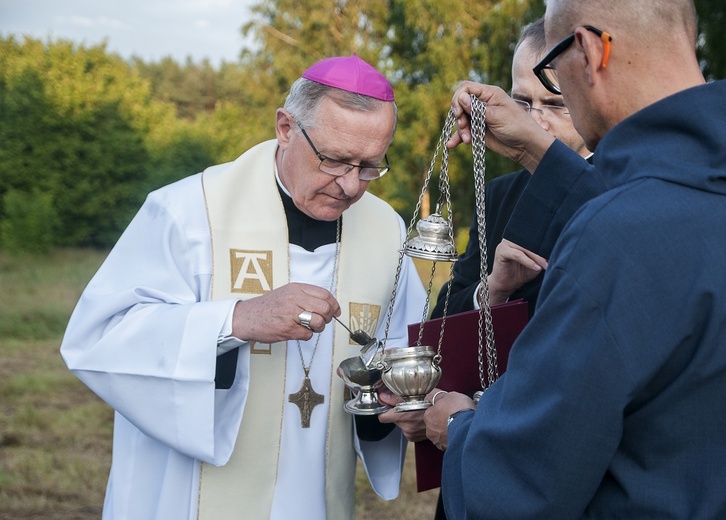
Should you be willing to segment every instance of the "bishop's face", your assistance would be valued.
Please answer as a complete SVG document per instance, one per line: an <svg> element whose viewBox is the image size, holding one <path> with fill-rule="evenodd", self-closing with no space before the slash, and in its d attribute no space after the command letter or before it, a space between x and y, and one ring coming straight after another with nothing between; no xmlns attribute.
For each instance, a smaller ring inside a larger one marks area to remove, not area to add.
<svg viewBox="0 0 726 520"><path fill-rule="evenodd" d="M362 197L370 181L360 180L358 167L339 177L325 173L319 169L320 161L290 113L280 108L277 113L276 128L279 146L276 159L280 178L298 208L307 215L318 220L331 221L337 219L345 210ZM326 98L319 105L316 124L304 128L319 153L327 157L353 164L382 165L394 128L394 112L391 103L385 103L378 110L364 112L345 108Z"/></svg>

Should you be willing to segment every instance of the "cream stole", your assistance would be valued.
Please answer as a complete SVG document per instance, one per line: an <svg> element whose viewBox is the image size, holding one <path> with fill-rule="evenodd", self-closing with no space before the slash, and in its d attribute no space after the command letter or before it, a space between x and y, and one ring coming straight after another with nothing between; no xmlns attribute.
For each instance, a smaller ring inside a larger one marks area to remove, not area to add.
<svg viewBox="0 0 726 520"><path fill-rule="evenodd" d="M212 238L213 266L212 300L256 297L266 290L283 286L289 282L289 246L286 219L274 175L274 158L277 142L272 140L253 147L230 165L208 169L202 178ZM288 399L285 393L286 342L269 345L254 344L248 368L239 356L237 374L250 370L249 392L237 441L229 463L220 467L202 463L198 518L203 520L250 519L268 519L277 475L283 408ZM336 296L342 308L341 320L353 329L358 328L361 309L378 311L378 320L384 320L393 285L402 240L398 219L390 206L374 196L367 194L344 213ZM353 446L353 418L342 409L347 396L344 384L334 371L342 360L358 354L360 347L352 343L342 328L336 328L331 376L331 395L324 398L329 411L326 445L326 496L327 518L335 519L354 518L355 453Z"/></svg>

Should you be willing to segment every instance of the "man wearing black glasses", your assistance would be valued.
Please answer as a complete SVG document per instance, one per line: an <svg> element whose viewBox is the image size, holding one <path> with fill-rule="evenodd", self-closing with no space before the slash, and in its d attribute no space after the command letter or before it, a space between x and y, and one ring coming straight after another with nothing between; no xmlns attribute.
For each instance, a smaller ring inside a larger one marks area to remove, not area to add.
<svg viewBox="0 0 726 520"><path fill-rule="evenodd" d="M391 168L386 152L395 134L397 115L392 87L383 75L356 56L331 58L312 65L292 86L283 108L275 111L276 138L253 147L231 163L216 166L152 193L82 296L68 327L60 352L72 371L116 410L113 461L103 515L105 519L353 519L356 454L362 459L374 490L386 500L397 496L406 444L400 429L345 413L346 386L334 372L343 360L359 355L360 348L343 328L330 325L335 316L350 328L382 339L386 330L389 346L408 346L406 325L419 320L426 296L412 260L405 258L400 274L397 270L406 227L390 206L365 190ZM395 279L400 283L392 315L387 312Z"/></svg>
<svg viewBox="0 0 726 520"><path fill-rule="evenodd" d="M695 8L690 0L618 0L549 0L545 20L550 53L535 68L545 88L562 93L578 131L595 154L594 164L610 190L586 203L568 222L550 257L536 313L511 350L507 372L486 391L476 407L465 395L448 393L425 413L428 437L446 448L442 489L448 518L482 519L659 518L726 518L726 489L721 481L726 468L726 347L726 269L721 268L726 252L723 231L726 219L726 82L705 83L695 52L697 29ZM552 138L516 116L516 104L495 87L482 86L476 94L487 103L488 145L536 169L554 145Z"/></svg>

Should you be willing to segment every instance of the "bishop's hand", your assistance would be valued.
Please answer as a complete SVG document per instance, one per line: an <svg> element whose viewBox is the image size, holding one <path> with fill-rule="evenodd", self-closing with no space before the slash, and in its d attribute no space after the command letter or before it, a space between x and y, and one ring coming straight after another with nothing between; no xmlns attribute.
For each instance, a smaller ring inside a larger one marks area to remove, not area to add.
<svg viewBox="0 0 726 520"><path fill-rule="evenodd" d="M291 340L308 340L316 333L322 332L326 324L341 313L340 306L334 296L326 289L312 285L300 283L290 283L260 296L236 303L234 312L232 336L245 340L268 343ZM301 320L301 314L308 312L310 318L308 329Z"/></svg>

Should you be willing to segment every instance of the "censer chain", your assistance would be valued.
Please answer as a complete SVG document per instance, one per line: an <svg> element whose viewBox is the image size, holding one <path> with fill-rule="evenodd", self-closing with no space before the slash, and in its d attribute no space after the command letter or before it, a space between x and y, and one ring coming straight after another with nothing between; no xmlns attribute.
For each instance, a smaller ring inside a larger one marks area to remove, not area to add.
<svg viewBox="0 0 726 520"><path fill-rule="evenodd" d="M485 208L485 142L486 104L472 94L471 99L471 119L472 143L474 162L474 172L477 226L479 235L480 259L480 276L481 284L480 297L481 301L478 325L478 360L480 381L483 391L497 380L499 374L492 321L487 274L487 264ZM486 344L487 375L486 382L484 375L484 344ZM484 338L484 329L486 333Z"/></svg>
<svg viewBox="0 0 726 520"><path fill-rule="evenodd" d="M448 150L445 146L446 141L450 138L456 119L452 108L448 114L428 170L421 193L415 207L413 215L406 233L406 240L411 234L417 221L424 195L427 191L436 163L438 155L442 152L442 160L440 181L441 196L445 197L450 227L449 232L453 244L453 226L451 226L452 211L450 199L448 173ZM387 314L383 340L379 344L380 350L385 350L396 296L401 273L404 254L403 247L399 253L399 259L390 301ZM428 315L428 305L431 288L430 283L423 315ZM441 357L440 354L442 341L440 337L437 355L434 361L437 365ZM419 333L418 344L420 344L423 331L423 324L426 319L422 319ZM432 269L435 269L435 261Z"/></svg>

